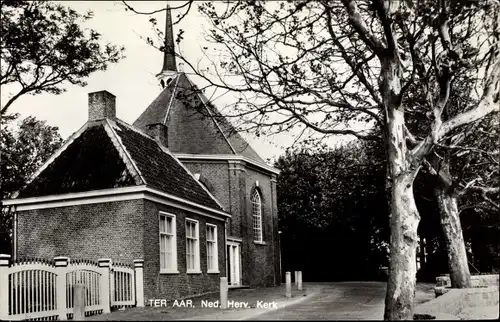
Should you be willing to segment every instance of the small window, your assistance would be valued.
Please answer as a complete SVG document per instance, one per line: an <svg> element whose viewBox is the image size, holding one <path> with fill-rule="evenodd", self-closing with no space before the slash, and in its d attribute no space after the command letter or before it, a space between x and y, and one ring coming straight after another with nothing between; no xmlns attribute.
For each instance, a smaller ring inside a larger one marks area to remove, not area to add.
<svg viewBox="0 0 500 322"><path fill-rule="evenodd" d="M256 241L261 242L263 241L262 220L262 209L261 198L259 193L256 189L253 193L251 198L252 206L253 225L254 239Z"/></svg>
<svg viewBox="0 0 500 322"><path fill-rule="evenodd" d="M187 273L200 273L199 250L199 237L198 222L190 219L186 219L186 265Z"/></svg>
<svg viewBox="0 0 500 322"><path fill-rule="evenodd" d="M176 239L176 226L175 215L160 212L159 218L160 256L160 273L178 273L177 268L177 262Z"/></svg>
<svg viewBox="0 0 500 322"><path fill-rule="evenodd" d="M207 224L206 240L207 246L207 273L219 273L218 260L217 234L217 228L215 225Z"/></svg>

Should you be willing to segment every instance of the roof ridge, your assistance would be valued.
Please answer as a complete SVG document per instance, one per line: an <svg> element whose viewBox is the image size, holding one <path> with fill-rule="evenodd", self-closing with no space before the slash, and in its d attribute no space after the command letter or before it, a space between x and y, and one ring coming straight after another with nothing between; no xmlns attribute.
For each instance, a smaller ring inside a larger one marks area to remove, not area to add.
<svg viewBox="0 0 500 322"><path fill-rule="evenodd" d="M150 139L154 139L151 136L144 132L139 128L131 124L129 124L124 121L117 118L116 118L112 120L114 123L119 123L123 125L133 131L146 137ZM119 128L118 130L120 130Z"/></svg>
<svg viewBox="0 0 500 322"><path fill-rule="evenodd" d="M112 119L106 118L106 123L104 124L104 128L110 139L113 144L117 150L118 153L124 163L126 167L131 173L135 180L137 185L143 184L147 184L147 183L133 159L128 152L120 137L116 134L115 130L112 125L118 118ZM137 182L140 180L141 182Z"/></svg>
<svg viewBox="0 0 500 322"><path fill-rule="evenodd" d="M12 195L11 199L17 198L20 192L30 184L53 162L60 156L62 152L63 152L91 125L97 124L102 121L95 122L87 122L78 130L73 133L69 138L65 140L61 147L56 150L42 165L42 166L37 169L21 188Z"/></svg>
<svg viewBox="0 0 500 322"><path fill-rule="evenodd" d="M167 125L166 124L171 108L174 96L177 89L179 80L181 75L180 74L176 77L176 81L171 94L170 101L167 107L167 108L163 122L163 124ZM173 84L173 81L172 82Z"/></svg>

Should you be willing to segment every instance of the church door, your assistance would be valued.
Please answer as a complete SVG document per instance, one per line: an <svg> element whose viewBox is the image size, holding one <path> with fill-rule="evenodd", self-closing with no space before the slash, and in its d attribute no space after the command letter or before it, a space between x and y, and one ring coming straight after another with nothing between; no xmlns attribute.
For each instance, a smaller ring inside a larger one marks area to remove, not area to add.
<svg viewBox="0 0 500 322"><path fill-rule="evenodd" d="M227 241L227 262L228 268L227 266L228 286L239 286L240 284L241 277L240 273L241 265L240 248L240 244L235 242Z"/></svg>

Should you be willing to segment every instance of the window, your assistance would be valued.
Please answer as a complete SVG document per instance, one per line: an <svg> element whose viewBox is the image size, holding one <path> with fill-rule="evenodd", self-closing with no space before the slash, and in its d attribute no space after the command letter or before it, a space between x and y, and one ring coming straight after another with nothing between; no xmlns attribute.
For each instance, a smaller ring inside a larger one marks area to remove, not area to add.
<svg viewBox="0 0 500 322"><path fill-rule="evenodd" d="M207 246L207 272L219 273L218 260L217 234L217 228L215 225L207 224L206 240Z"/></svg>
<svg viewBox="0 0 500 322"><path fill-rule="evenodd" d="M186 219L186 263L187 273L200 273L199 254L199 239L198 222L190 219Z"/></svg>
<svg viewBox="0 0 500 322"><path fill-rule="evenodd" d="M262 211L261 198L259 193L256 189L252 195L251 199L252 205L253 227L254 237L255 241L261 242L263 241L262 220Z"/></svg>
<svg viewBox="0 0 500 322"><path fill-rule="evenodd" d="M159 218L160 252L160 273L178 273L177 268L177 262L176 239L176 227L175 216L170 214L160 212Z"/></svg>

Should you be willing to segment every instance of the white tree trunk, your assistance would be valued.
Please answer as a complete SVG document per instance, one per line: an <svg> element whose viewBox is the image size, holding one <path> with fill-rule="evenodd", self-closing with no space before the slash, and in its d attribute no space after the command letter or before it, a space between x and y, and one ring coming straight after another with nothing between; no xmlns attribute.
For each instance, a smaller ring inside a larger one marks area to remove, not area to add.
<svg viewBox="0 0 500 322"><path fill-rule="evenodd" d="M446 190L441 188L437 188L436 193L440 215L440 220L445 239L451 283L451 288L468 288L471 284L467 256L462 230L458 211L457 200L455 196L448 194Z"/></svg>
<svg viewBox="0 0 500 322"><path fill-rule="evenodd" d="M413 319L413 305L415 292L416 274L416 263L417 229L420 219L414 199L412 183L413 179L412 176L404 176L402 175L394 181L392 187L391 210L390 226L391 230L391 237L390 241L391 259L389 277L385 302L385 307L384 320L400 320Z"/></svg>
<svg viewBox="0 0 500 322"><path fill-rule="evenodd" d="M382 63L381 82L382 93L386 114L386 137L388 164L390 171L391 183L390 228L391 233L390 242L390 266L385 305L384 320L404 320L413 319L413 308L415 291L416 273L417 228L420 220L413 193L413 181L419 169L418 165L412 164L406 145L404 109L401 105L401 71L399 61L396 57L389 57Z"/></svg>

